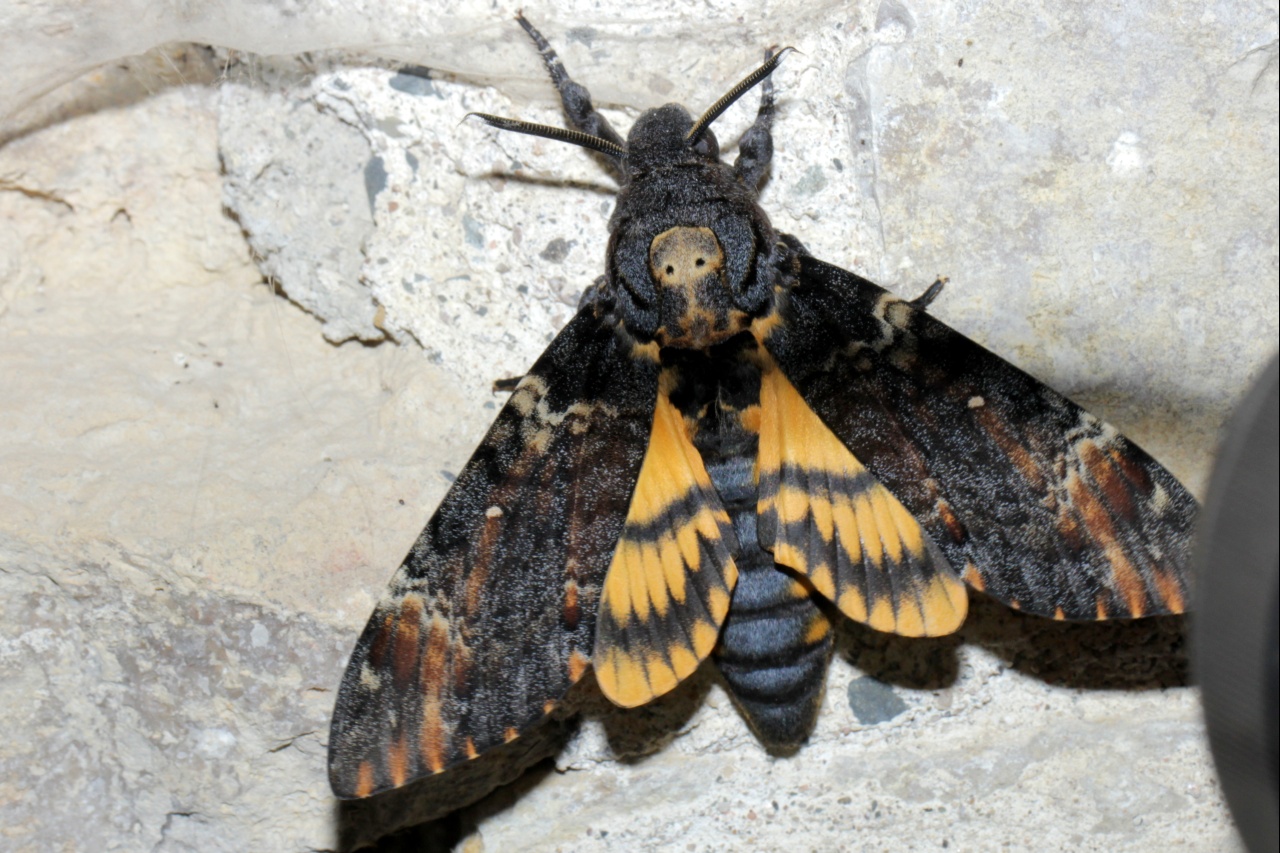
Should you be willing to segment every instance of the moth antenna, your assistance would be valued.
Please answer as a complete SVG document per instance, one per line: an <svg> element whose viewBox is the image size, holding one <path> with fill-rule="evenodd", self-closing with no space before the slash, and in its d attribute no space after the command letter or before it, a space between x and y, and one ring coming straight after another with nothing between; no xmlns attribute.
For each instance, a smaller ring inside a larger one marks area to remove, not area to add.
<svg viewBox="0 0 1280 853"><path fill-rule="evenodd" d="M757 69L737 84L728 92L715 102L694 124L686 136L686 141L692 144L696 142L706 130L709 125L740 97L771 74L785 54L796 49L789 46L783 48L770 58Z"/></svg>
<svg viewBox="0 0 1280 853"><path fill-rule="evenodd" d="M561 141L599 152L619 160L625 156L625 149L611 141L574 130L538 124L476 112L470 112L463 118L478 117L491 126L499 129Z"/></svg>

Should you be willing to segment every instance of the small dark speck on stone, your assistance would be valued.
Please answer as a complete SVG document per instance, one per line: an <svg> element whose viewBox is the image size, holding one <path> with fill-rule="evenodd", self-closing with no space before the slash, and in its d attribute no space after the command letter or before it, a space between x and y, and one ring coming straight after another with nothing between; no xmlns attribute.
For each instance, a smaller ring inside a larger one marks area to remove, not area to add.
<svg viewBox="0 0 1280 853"><path fill-rule="evenodd" d="M439 472L442 477L448 482L451 483L455 481L456 475L453 473L445 469L441 469Z"/></svg>
<svg viewBox="0 0 1280 853"><path fill-rule="evenodd" d="M430 69L422 66L407 66L390 78L389 85L394 89L411 95L443 97L435 88L430 78Z"/></svg>
<svg viewBox="0 0 1280 853"><path fill-rule="evenodd" d="M416 173L419 165L419 159L410 152L405 152L406 161L412 171Z"/></svg>
<svg viewBox="0 0 1280 853"><path fill-rule="evenodd" d="M539 256L544 260L555 263L562 263L570 252L571 244L562 238L555 238L548 242L546 246L542 251Z"/></svg>
<svg viewBox="0 0 1280 853"><path fill-rule="evenodd" d="M832 163L837 171L843 171L843 164L841 160L837 158L833 158Z"/></svg>
<svg viewBox="0 0 1280 853"><path fill-rule="evenodd" d="M522 284L517 287L517 292L522 294L526 294L530 291L527 285Z"/></svg>
<svg viewBox="0 0 1280 853"><path fill-rule="evenodd" d="M793 192L798 196L806 196L814 194L826 186L827 181L820 166L814 165L809 167L793 187Z"/></svg>
<svg viewBox="0 0 1280 853"><path fill-rule="evenodd" d="M476 313L480 316L486 316L488 311L487 306L482 305L476 308Z"/></svg>
<svg viewBox="0 0 1280 853"><path fill-rule="evenodd" d="M907 709L905 702L887 685L869 676L863 676L851 682L847 690L847 694L850 707L859 722L865 725L873 725L891 720Z"/></svg>
<svg viewBox="0 0 1280 853"><path fill-rule="evenodd" d="M957 66L959 67L963 67L964 61L963 57L957 60ZM945 842L944 845L945 847Z"/></svg>
<svg viewBox="0 0 1280 853"><path fill-rule="evenodd" d="M468 215L464 215L462 221L464 232L464 240L470 245L477 248L482 248L484 245L484 236L483 229L480 223Z"/></svg>
<svg viewBox="0 0 1280 853"><path fill-rule="evenodd" d="M380 156L374 156L369 160L364 169L364 183L371 210L376 209L376 198L379 193L386 188L388 175L385 168L385 164Z"/></svg>
<svg viewBox="0 0 1280 853"><path fill-rule="evenodd" d="M572 42L579 42L590 48L598 31L591 27L583 26L569 29L567 33L567 41Z"/></svg>

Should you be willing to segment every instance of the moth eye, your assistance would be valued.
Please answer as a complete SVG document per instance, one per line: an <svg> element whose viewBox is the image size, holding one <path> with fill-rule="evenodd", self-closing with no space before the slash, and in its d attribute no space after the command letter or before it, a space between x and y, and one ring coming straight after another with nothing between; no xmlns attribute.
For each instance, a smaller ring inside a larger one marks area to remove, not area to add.
<svg viewBox="0 0 1280 853"><path fill-rule="evenodd" d="M699 257L694 264L698 267L704 266L706 262L704 258ZM671 269L669 266L668 270L670 271Z"/></svg>
<svg viewBox="0 0 1280 853"><path fill-rule="evenodd" d="M674 274L674 266L670 265L668 265L665 270L668 276Z"/></svg>

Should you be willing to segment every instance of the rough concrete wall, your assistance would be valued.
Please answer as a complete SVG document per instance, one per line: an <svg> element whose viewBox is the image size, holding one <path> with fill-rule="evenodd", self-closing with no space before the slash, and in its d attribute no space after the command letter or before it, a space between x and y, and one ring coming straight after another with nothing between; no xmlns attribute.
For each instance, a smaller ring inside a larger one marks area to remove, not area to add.
<svg viewBox="0 0 1280 853"><path fill-rule="evenodd" d="M468 109L560 122L532 52L506 12L475 3L444 16L404 2L370 16L356 7L308 7L268 21L257 17L158 27L156 40L206 38L232 50L179 49L99 71L5 122L0 174L0 731L0 836L6 849L304 850L348 847L434 814L441 791L340 809L326 791L323 743L341 665L385 581L501 403L488 382L527 367L601 268L612 184L582 151L458 123ZM878 4L726 3L674 15L659 4L571 5L535 19L622 128L644 107L675 99L698 111L752 67L766 44L796 45L778 76L777 157L762 201L779 226L818 254L912 296L939 272L953 281L934 313L1114 422L1199 491L1210 465L1217 428L1277 339L1276 15L1274 5L1145 3L1115 7L1001 2L953 7L886 0ZM577 700L585 718L553 761L451 818L400 836L428 847L466 837L468 849L1056 849L1229 849L1234 842L1204 746L1180 620L1101 626L1049 625L980 601L957 638L915 643L848 629L812 743L791 759L766 757L712 679L700 677L655 707L621 713L587 690ZM240 52L367 45L365 53L269 59ZM717 123L725 147L755 107L752 96ZM94 36L124 52L141 48L102 25ZM33 39L8 26L0 57ZM26 69L4 94L41 88ZM462 72L399 68L385 57Z"/></svg>

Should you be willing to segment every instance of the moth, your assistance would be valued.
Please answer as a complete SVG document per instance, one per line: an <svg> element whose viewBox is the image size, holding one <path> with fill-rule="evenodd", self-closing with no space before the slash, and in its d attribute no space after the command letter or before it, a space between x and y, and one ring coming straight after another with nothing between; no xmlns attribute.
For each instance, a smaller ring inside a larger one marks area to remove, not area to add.
<svg viewBox="0 0 1280 853"><path fill-rule="evenodd" d="M913 638L945 635L962 625L971 588L1025 613L1063 620L1129 618L1182 612L1188 595L1185 574L1196 502L1162 466L1110 426L926 313L942 282L909 301L810 255L796 238L775 231L756 198L771 159L774 98L770 75L786 51L775 53L697 119L677 103L645 111L624 140L598 111L539 32L518 17L542 56L572 130L480 115L497 128L564 141L603 154L621 177L603 275L586 290L578 312L524 377L402 563L355 646L337 697L328 752L331 784L338 797L365 797L459 765L516 738L542 720L590 669L605 697L623 708L644 705L671 691L710 657L745 720L768 748L786 751L801 743L814 725L839 618ZM712 121L758 83L762 102L732 165L721 161Z"/></svg>

